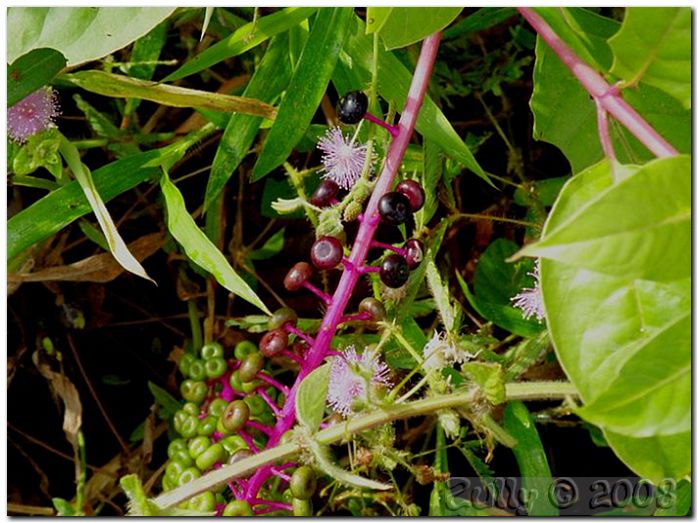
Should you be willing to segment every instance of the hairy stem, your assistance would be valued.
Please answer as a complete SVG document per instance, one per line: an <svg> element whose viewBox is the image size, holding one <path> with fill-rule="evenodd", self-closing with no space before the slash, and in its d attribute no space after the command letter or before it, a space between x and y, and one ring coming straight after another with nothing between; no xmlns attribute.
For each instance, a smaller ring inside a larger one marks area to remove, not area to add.
<svg viewBox="0 0 698 523"><path fill-rule="evenodd" d="M578 56L532 8L519 6L518 10L579 81L587 92L610 114L626 127L642 144L658 157L676 156L679 152L651 127L644 118L640 115L626 102L622 98L617 89L608 84L600 74L582 60Z"/></svg>

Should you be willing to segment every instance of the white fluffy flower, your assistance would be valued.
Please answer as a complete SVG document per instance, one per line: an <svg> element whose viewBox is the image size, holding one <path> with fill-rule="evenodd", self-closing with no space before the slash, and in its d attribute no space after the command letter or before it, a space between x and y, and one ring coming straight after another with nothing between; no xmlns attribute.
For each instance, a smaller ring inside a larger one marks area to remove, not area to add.
<svg viewBox="0 0 698 523"><path fill-rule="evenodd" d="M347 417L353 410L353 404L355 400L369 401L369 391L367 387L391 386L391 382L388 376L389 372L388 366L380 360L379 355L374 351L367 350L358 355L354 346L348 346L341 355L333 358L331 364L330 375L327 399L330 406L336 411Z"/></svg>
<svg viewBox="0 0 698 523"><path fill-rule="evenodd" d="M450 341L445 333L439 333L435 331L433 336L425 346L423 353L425 360L423 364L423 368L428 371L435 370L439 370L455 363L461 364L474 358L476 355L460 348Z"/></svg>
<svg viewBox="0 0 698 523"><path fill-rule="evenodd" d="M533 288L523 288L518 294L511 298L513 305L521 310L524 318L527 319L535 315L539 323L545 318L545 312L543 304L542 297L540 290L540 262L538 258L535 263L534 270L528 274L534 277L535 283Z"/></svg>

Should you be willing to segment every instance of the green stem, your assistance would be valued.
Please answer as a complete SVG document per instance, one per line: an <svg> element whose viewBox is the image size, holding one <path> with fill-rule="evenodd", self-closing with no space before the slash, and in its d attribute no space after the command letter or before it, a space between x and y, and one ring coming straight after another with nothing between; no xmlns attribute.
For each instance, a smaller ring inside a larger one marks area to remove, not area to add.
<svg viewBox="0 0 698 523"><path fill-rule="evenodd" d="M196 355L198 350L200 349L203 344L203 339L200 321L199 318L199 312L194 299L191 299L187 301L188 307L188 312L191 326L193 355Z"/></svg>

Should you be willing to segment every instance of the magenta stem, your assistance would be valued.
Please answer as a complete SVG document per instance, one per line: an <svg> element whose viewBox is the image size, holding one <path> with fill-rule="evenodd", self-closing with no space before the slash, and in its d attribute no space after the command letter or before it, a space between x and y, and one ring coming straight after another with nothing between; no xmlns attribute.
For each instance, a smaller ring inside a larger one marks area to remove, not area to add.
<svg viewBox="0 0 698 523"><path fill-rule="evenodd" d="M327 294L310 283L306 281L301 285L313 293L317 296L327 305L331 305L332 297Z"/></svg>
<svg viewBox="0 0 698 523"><path fill-rule="evenodd" d="M274 414L278 416L280 414L280 410L275 402L264 390L260 388L256 392L260 395L270 408Z"/></svg>
<svg viewBox="0 0 698 523"><path fill-rule="evenodd" d="M272 468L271 470L272 474L278 477L284 481L286 482L290 482L291 478L290 476L280 471L276 468Z"/></svg>
<svg viewBox="0 0 698 523"><path fill-rule="evenodd" d="M293 334L302 339L311 346L314 342L314 339L296 327L289 323L286 323L283 327L286 331Z"/></svg>
<svg viewBox="0 0 698 523"><path fill-rule="evenodd" d="M268 384L274 387L278 390L284 394L288 396L289 392L289 388L280 383L270 376L264 373L260 372L257 375L258 378Z"/></svg>
<svg viewBox="0 0 698 523"><path fill-rule="evenodd" d="M380 242L374 240L370 243L372 248L380 248L390 250L394 252L403 256L406 256L406 252L405 249L391 245L386 243Z"/></svg>
<svg viewBox="0 0 698 523"><path fill-rule="evenodd" d="M254 453L258 453L260 451L259 450L254 442L253 438L243 429L242 429L238 431L238 433L245 442L249 448L250 451Z"/></svg>
<svg viewBox="0 0 698 523"><path fill-rule="evenodd" d="M391 125L368 112L364 114L364 119L365 119L374 123L388 130L393 137L397 137L399 134L399 128L395 126Z"/></svg>
<svg viewBox="0 0 698 523"><path fill-rule="evenodd" d="M272 434L272 427L263 424L253 420L249 420L245 422L245 426L258 430L268 436Z"/></svg>
<svg viewBox="0 0 698 523"><path fill-rule="evenodd" d="M235 395L235 390L229 385L229 380L231 373L227 372L220 380L223 388L220 394L221 398L228 402L232 401Z"/></svg>
<svg viewBox="0 0 698 523"><path fill-rule="evenodd" d="M519 6L518 10L561 60L593 98L599 102L603 109L624 125L642 144L658 157L676 156L679 152L651 127L642 116L637 113L629 104L622 99L617 89L608 84L600 74L579 58L576 54L532 8Z"/></svg>
<svg viewBox="0 0 698 523"><path fill-rule="evenodd" d="M371 272L379 272L381 268L363 265L355 265L348 257L343 257L342 263L346 270L356 272L361 275Z"/></svg>
<svg viewBox="0 0 698 523"><path fill-rule="evenodd" d="M344 315L341 319L341 323L346 323L352 321L363 321L372 320L372 315L368 312L354 313L356 314Z"/></svg>
<svg viewBox="0 0 698 523"><path fill-rule="evenodd" d="M355 242L348 260L356 268L364 264L379 222L378 204L380 199L391 187L413 133L419 112L425 95L442 34L438 32L426 38L423 43L402 114L398 123L398 133L391 142L380 174L359 226ZM361 274L354 270L344 270L342 274L336 290L316 336L315 341L308 352L295 381L285 401L284 406L267 444L268 449L274 447L295 422L295 396L298 388L307 375L322 363L330 351L331 341L358 280ZM245 494L245 500L253 499L271 473L271 464L257 470L250 479Z"/></svg>
<svg viewBox="0 0 698 523"><path fill-rule="evenodd" d="M300 357L291 351L287 349L285 349L281 354L299 364L300 364L304 361Z"/></svg>

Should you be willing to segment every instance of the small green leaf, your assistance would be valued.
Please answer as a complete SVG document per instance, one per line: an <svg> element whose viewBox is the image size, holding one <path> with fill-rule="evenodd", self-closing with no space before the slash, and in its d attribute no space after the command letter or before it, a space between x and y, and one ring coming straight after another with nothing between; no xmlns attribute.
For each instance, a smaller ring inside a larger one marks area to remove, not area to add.
<svg viewBox="0 0 698 523"><path fill-rule="evenodd" d="M177 411L181 409L181 403L164 389L150 381L148 381L148 387L156 402L161 406L160 413L164 419L168 419L174 416Z"/></svg>
<svg viewBox="0 0 698 523"><path fill-rule="evenodd" d="M204 37L214 11L215 7L206 7L205 10L205 14L200 37L200 41L202 41Z"/></svg>
<svg viewBox="0 0 698 523"><path fill-rule="evenodd" d="M207 109L226 112L237 112L272 119L276 116L274 108L263 102L257 100L241 97L208 92L174 86L166 85L96 70L90 70L64 75L60 78L88 91L105 96L121 98L136 98L152 101L166 106Z"/></svg>
<svg viewBox="0 0 698 523"><path fill-rule="evenodd" d="M326 364L317 368L305 377L298 388L296 399L296 408L297 418L300 424L304 426L313 433L317 431L324 416L327 395L329 383L330 369L330 365Z"/></svg>
<svg viewBox="0 0 698 523"><path fill-rule="evenodd" d="M237 56L257 46L275 35L285 31L291 27L300 23L312 15L319 8L307 7L290 7L258 19L239 28L231 35L210 47L192 59L187 61L184 65L166 77L163 81L170 82L180 79L208 68L231 57Z"/></svg>
<svg viewBox="0 0 698 523"><path fill-rule="evenodd" d="M18 57L34 49L41 48L54 48L65 56L68 66L74 66L103 57L126 46L146 34L174 11L175 7L120 7L10 7L7 11L7 61L13 61Z"/></svg>
<svg viewBox="0 0 698 523"><path fill-rule="evenodd" d="M266 260L276 255L283 249L285 228L282 228L274 233L260 248L255 250L250 253L249 258L253 260Z"/></svg>
<svg viewBox="0 0 698 523"><path fill-rule="evenodd" d="M30 174L40 167L47 169L57 180L62 176L63 164L59 153L59 149L62 137L59 131L54 128L37 133L29 137L26 143L21 146L12 160L12 171L17 175L22 176Z"/></svg>
<svg viewBox="0 0 698 523"><path fill-rule="evenodd" d="M432 257L429 257L427 261L426 272L427 283L433 296L444 327L449 332L453 332L456 327L457 318L459 310L451 303L451 298L448 286L443 283L440 275Z"/></svg>
<svg viewBox="0 0 698 523"><path fill-rule="evenodd" d="M393 49L403 47L418 42L433 33L439 31L449 25L458 15L463 7L368 7L366 33L378 32L383 40L386 49Z"/></svg>
<svg viewBox="0 0 698 523"><path fill-rule="evenodd" d="M164 171L160 180L160 184L167 208L167 226L169 231L175 239L183 248L188 257L201 268L212 274L221 285L230 291L256 306L266 313L271 314L269 310L249 286L233 269L225 257L198 227L191 216L187 211L183 197L177 188L170 180Z"/></svg>
<svg viewBox="0 0 698 523"><path fill-rule="evenodd" d="M553 486L550 469L547 460L546 455L533 419L524 404L518 400L508 404L504 412L504 427L518 442L512 449L517 462L522 480L522 486L529 492L540 494L536 496L532 495L526 499L526 507L529 516L558 516L559 512L557 507L546 493L550 493Z"/></svg>
<svg viewBox="0 0 698 523"><path fill-rule="evenodd" d="M258 159L253 169L252 181L258 180L283 163L290 154L295 146L303 137L323 97L349 29L353 12L351 8L340 7L321 9L313 22L309 36L279 108L274 124L270 130Z"/></svg>
<svg viewBox="0 0 698 523"><path fill-rule="evenodd" d="M480 388L484 393L488 401L495 405L502 403L506 400L506 395L504 383L504 374L501 365L497 364L481 362L467 362L463 364L462 368L466 375L472 379Z"/></svg>
<svg viewBox="0 0 698 523"><path fill-rule="evenodd" d="M678 99L686 109L690 109L691 105L692 86L691 82L692 60L692 13L690 7L627 7L621 28L608 42L614 54L614 61L610 72L632 86L640 82L657 87Z"/></svg>
<svg viewBox="0 0 698 523"><path fill-rule="evenodd" d="M73 506L66 500L62 498L54 497L51 501L59 517L65 517L74 516L78 515L75 510Z"/></svg>
<svg viewBox="0 0 698 523"><path fill-rule="evenodd" d="M515 7L483 7L466 17L447 29L443 31L443 39L446 40L467 36L473 33L488 29L518 14Z"/></svg>
<svg viewBox="0 0 698 523"><path fill-rule="evenodd" d="M58 50L46 48L39 48L31 51L17 58L7 69L7 106L10 107L41 87L50 83L53 79L66 65L66 59Z"/></svg>

